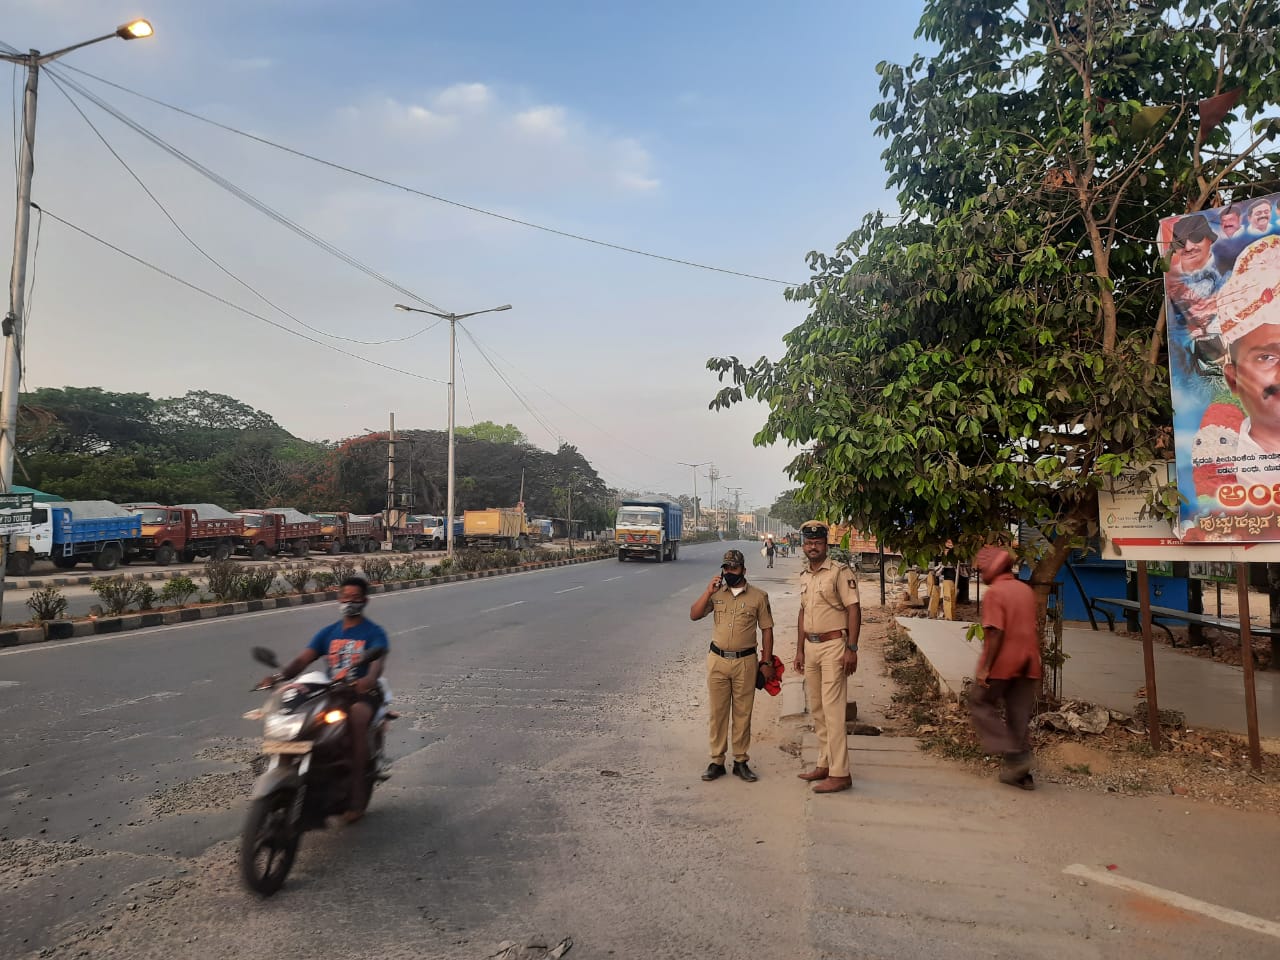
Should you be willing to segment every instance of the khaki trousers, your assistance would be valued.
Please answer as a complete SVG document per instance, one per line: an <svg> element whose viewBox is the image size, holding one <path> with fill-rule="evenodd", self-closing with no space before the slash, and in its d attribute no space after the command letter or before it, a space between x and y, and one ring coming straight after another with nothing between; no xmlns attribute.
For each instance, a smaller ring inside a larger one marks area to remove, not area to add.
<svg viewBox="0 0 1280 960"><path fill-rule="evenodd" d="M814 722L815 732L819 745L818 768L828 768L830 777L850 777L846 723L846 713L848 678L845 673L841 660L845 647L844 640L836 639L815 643L806 639L804 677L807 703Z"/></svg>
<svg viewBox="0 0 1280 960"><path fill-rule="evenodd" d="M724 763L728 746L729 725L731 711L733 728L732 747L735 761L747 762L751 733L751 717L754 701L758 659L755 655L730 660L708 651L707 658L707 678L710 712L709 734L711 762L719 764Z"/></svg>

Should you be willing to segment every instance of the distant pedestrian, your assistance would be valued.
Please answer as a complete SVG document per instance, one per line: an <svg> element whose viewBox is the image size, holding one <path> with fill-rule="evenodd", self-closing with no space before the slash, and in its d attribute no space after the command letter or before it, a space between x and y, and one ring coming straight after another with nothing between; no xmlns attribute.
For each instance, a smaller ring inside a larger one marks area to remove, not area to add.
<svg viewBox="0 0 1280 960"><path fill-rule="evenodd" d="M1042 669L1037 629L1037 600L1030 586L1013 576L1014 556L1004 547L989 545L979 551L976 561L983 582L989 586L982 598L981 612L984 640L968 702L974 727L988 753L1004 755L999 781L1029 790L1035 789L1029 725L1041 683ZM1005 712L1002 719L998 708L1002 703Z"/></svg>
<svg viewBox="0 0 1280 960"><path fill-rule="evenodd" d="M773 568L777 547L771 536L766 539L765 548L765 553L767 560L767 568Z"/></svg>
<svg viewBox="0 0 1280 960"><path fill-rule="evenodd" d="M731 714L732 724L733 774L748 782L755 782L758 778L748 765L752 715L758 670L763 672L766 681L773 679L774 623L767 593L745 581L745 557L739 550L731 549L724 554L720 575L713 578L689 611L691 620L698 621L714 611L713 635L706 661L710 716L709 727L710 763L701 778L706 782L724 776ZM760 633L762 650L758 659L756 651L756 632Z"/></svg>
<svg viewBox="0 0 1280 960"><path fill-rule="evenodd" d="M809 521L802 527L803 551L809 562L800 575L800 605L795 669L804 676L807 699L820 749L815 769L798 775L801 780L814 782L813 792L823 794L852 789L848 757L846 714L849 675L856 671L861 615L856 573L846 564L838 564L828 557L828 527L820 521Z"/></svg>

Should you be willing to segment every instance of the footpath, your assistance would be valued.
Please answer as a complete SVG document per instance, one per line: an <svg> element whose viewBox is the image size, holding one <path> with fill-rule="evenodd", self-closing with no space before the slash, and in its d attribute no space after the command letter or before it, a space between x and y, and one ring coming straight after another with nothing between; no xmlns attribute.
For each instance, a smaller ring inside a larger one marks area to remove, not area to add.
<svg viewBox="0 0 1280 960"><path fill-rule="evenodd" d="M1182 712L1189 727L1224 731L1244 735L1247 731L1242 668L1181 653L1157 642L1154 646L1158 707ZM1146 685L1140 638L1068 625L1063 632L1063 650L1069 657L1062 671L1063 697L1098 704L1120 712L1133 713L1137 691ZM970 623L899 616L897 620L931 666L945 694L958 698L965 680L972 676L980 646L964 638ZM1255 671L1260 736L1280 739L1280 673Z"/></svg>
<svg viewBox="0 0 1280 960"><path fill-rule="evenodd" d="M813 795L802 781L793 780L797 808L775 811L779 817L797 817L804 826L799 855L806 884L808 947L794 951L797 958L1039 958L1063 960L1125 956L1265 958L1280 955L1280 862L1271 854L1280 842L1280 825L1271 818L1204 805L1174 796L1125 797L1044 784L1035 793L1017 790L921 751L913 737L850 736L853 791L827 796ZM763 775L791 777L812 765L817 755L811 724L803 712L802 685L789 666L794 656L799 558L789 558L751 578L770 593L776 623L776 653L789 665L781 698L757 697L757 728L790 755L781 762L763 758ZM850 690L861 722L885 725L894 690L881 654L889 617L870 578L861 580L864 618L859 667Z"/></svg>

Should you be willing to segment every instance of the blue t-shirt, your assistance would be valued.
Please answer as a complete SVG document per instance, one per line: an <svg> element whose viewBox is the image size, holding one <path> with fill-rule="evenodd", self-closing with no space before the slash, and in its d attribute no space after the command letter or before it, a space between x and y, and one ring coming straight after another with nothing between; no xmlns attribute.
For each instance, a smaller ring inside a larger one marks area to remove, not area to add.
<svg viewBox="0 0 1280 960"><path fill-rule="evenodd" d="M366 650L389 647L387 634L380 626L365 618L351 628L345 628L341 620L319 631L307 647L325 659L330 677L336 676L339 672L355 663ZM359 679L368 672L368 664L354 667L347 679Z"/></svg>

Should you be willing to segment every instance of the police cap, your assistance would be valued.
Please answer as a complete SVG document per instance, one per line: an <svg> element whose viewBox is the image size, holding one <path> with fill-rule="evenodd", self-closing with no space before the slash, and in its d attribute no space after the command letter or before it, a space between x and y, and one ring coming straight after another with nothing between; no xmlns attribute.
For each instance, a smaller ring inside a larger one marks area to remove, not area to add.
<svg viewBox="0 0 1280 960"><path fill-rule="evenodd" d="M726 551L723 557L722 566L745 567L745 559L743 553L736 549L731 549Z"/></svg>
<svg viewBox="0 0 1280 960"><path fill-rule="evenodd" d="M820 521L815 520L811 520L802 525L801 529L802 535L805 539L819 539L826 540L828 533L828 528L826 524Z"/></svg>

